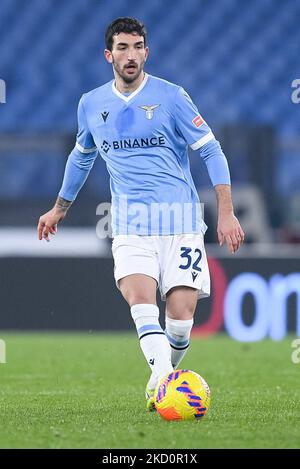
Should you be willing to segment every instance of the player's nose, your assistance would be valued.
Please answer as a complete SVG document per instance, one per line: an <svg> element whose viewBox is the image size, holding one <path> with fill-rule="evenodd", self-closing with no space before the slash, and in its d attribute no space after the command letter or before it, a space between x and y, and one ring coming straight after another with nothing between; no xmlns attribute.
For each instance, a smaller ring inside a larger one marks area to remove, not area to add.
<svg viewBox="0 0 300 469"><path fill-rule="evenodd" d="M136 59L136 51L134 49L130 49L129 48L127 57L128 61L135 61Z"/></svg>

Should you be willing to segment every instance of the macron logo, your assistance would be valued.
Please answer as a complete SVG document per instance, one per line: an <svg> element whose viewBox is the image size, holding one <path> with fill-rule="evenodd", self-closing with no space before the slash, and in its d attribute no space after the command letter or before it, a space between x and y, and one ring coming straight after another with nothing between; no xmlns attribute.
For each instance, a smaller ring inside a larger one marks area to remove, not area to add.
<svg viewBox="0 0 300 469"><path fill-rule="evenodd" d="M107 111L105 111L101 113L102 117L104 122L106 122L107 118L108 118L109 112Z"/></svg>
<svg viewBox="0 0 300 469"><path fill-rule="evenodd" d="M194 282L198 275L198 273L194 272L192 272L192 274L193 282Z"/></svg>

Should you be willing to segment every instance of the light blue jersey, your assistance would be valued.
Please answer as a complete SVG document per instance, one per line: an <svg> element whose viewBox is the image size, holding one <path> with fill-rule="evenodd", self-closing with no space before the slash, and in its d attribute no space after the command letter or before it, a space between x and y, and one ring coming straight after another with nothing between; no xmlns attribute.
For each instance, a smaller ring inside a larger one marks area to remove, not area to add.
<svg viewBox="0 0 300 469"><path fill-rule="evenodd" d="M71 201L75 199L89 172L98 153L105 160L110 176L110 184L112 200L112 228L113 236L120 234L163 235L205 232L206 226L202 218L199 198L191 175L188 154L188 147L194 150L199 150L207 165L213 184L230 184L229 172L226 159L210 128L202 118L198 110L184 89L167 81L146 74L139 88L129 95L123 95L116 88L113 80L82 96L78 109L79 128L75 148L69 157L60 196Z"/></svg>

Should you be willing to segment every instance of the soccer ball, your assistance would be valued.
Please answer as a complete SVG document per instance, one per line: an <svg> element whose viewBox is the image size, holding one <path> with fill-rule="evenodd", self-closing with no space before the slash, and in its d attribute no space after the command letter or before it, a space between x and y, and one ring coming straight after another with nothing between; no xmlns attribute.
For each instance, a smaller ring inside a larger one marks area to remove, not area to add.
<svg viewBox="0 0 300 469"><path fill-rule="evenodd" d="M175 370L175 371L163 377L159 382L155 390L154 396L155 400L155 408L163 419L168 420L200 420L205 416L210 404L210 390L208 385L204 379L198 374L190 370Z"/></svg>

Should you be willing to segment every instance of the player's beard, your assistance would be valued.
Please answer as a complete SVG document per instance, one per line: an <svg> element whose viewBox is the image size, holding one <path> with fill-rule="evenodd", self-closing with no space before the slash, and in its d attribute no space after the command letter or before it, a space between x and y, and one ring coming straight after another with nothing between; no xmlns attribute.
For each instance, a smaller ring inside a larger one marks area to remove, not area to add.
<svg viewBox="0 0 300 469"><path fill-rule="evenodd" d="M140 65L136 64L135 63L136 68L135 71L136 72L131 75L126 74L126 68L128 64L127 64L121 68L113 59L113 60L112 64L115 71L119 76L126 84L130 84L137 80L141 73L143 73L143 70L145 62L144 60Z"/></svg>

